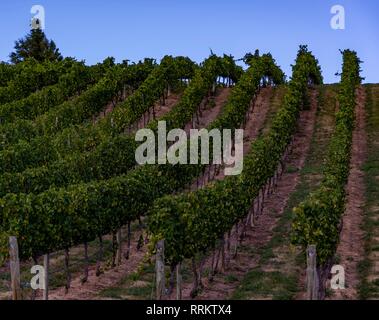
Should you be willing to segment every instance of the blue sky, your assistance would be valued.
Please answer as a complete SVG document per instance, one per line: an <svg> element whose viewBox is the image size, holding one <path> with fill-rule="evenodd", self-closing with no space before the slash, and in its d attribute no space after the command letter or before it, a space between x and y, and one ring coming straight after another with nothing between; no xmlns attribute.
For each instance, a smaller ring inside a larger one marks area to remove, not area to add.
<svg viewBox="0 0 379 320"><path fill-rule="evenodd" d="M190 1L176 0L64 0L1 0L0 5L1 18L0 23L1 33L0 60L7 60L16 40L28 33L31 16L30 9L35 4L44 5L46 17L46 35L55 41L64 56L73 56L90 64L101 61L108 56L114 56L118 62L127 58L134 61L148 57L161 58L166 54L188 56L192 59L199 62L209 55L210 48L217 54L228 53L240 58L247 52L253 52L257 47L263 52L270 51L288 76L299 44L307 44L320 61L326 83L339 81L334 74L341 69L341 56L337 50L347 48L355 49L364 62L362 68L366 81L379 83L379 0L319 0L315 1L285 0L258 1L254 0L194 0ZM346 30L334 30L330 27L331 7L337 4L343 5L346 12Z"/></svg>

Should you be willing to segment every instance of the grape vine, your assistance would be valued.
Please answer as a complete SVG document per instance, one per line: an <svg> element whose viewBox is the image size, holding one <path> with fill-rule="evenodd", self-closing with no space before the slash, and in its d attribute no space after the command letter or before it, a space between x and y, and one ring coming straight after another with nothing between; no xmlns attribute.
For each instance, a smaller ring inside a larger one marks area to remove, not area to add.
<svg viewBox="0 0 379 320"><path fill-rule="evenodd" d="M321 265L325 264L329 258L333 256L337 246L339 238L339 228L345 205L345 187L348 178L350 161L352 138L352 132L354 127L355 93L356 87L361 83L360 72L360 62L355 51L346 50L342 52L343 56L343 69L339 91L338 99L339 103L339 110L336 116L336 123L335 132L330 142L327 159L325 166L323 181L318 189L309 195L307 199L294 209L293 234L292 239L293 243L302 245L304 248L308 245L316 245L317 248L318 262Z"/></svg>

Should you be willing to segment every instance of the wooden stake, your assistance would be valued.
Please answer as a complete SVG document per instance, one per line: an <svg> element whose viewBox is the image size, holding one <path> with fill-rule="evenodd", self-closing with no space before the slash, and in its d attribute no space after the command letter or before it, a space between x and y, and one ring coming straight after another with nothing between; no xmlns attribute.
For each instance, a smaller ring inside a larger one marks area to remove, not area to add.
<svg viewBox="0 0 379 320"><path fill-rule="evenodd" d="M126 259L129 259L130 254L131 242L131 225L129 220L127 227L128 231L127 229L127 251L124 255L125 260Z"/></svg>
<svg viewBox="0 0 379 320"><path fill-rule="evenodd" d="M38 291L33 289L31 296L31 300L34 301L36 298L37 292ZM35 256L32 257L33 263L34 265L38 265L38 258ZM45 269L46 271L46 268Z"/></svg>
<svg viewBox="0 0 379 320"><path fill-rule="evenodd" d="M314 245L309 245L307 249L307 299L310 300L318 300L319 294L319 280L317 270L317 255L316 246Z"/></svg>
<svg viewBox="0 0 379 320"><path fill-rule="evenodd" d="M19 254L17 238L13 236L9 237L9 242L10 264L11 277L12 299L14 300L22 300L22 296L20 282L20 269Z"/></svg>
<svg viewBox="0 0 379 320"><path fill-rule="evenodd" d="M99 249L97 258L96 269L96 276L98 277L100 276L102 272L101 271L101 262L103 258L103 243L102 238L103 237L99 236Z"/></svg>
<svg viewBox="0 0 379 320"><path fill-rule="evenodd" d="M221 255L221 271L222 273L225 272L225 237L222 238Z"/></svg>
<svg viewBox="0 0 379 320"><path fill-rule="evenodd" d="M191 298L195 298L197 296L198 292L199 279L199 275L197 269L195 258L192 258L192 262L193 280L193 287L190 294Z"/></svg>
<svg viewBox="0 0 379 320"><path fill-rule="evenodd" d="M65 249L65 262L64 260L66 277L65 293L67 294L70 287L71 281L71 275L69 269L69 249Z"/></svg>
<svg viewBox="0 0 379 320"><path fill-rule="evenodd" d="M44 257L44 287L43 296L43 300L48 300L49 290L48 291L49 283L49 254L45 254Z"/></svg>
<svg viewBox="0 0 379 320"><path fill-rule="evenodd" d="M121 227L118 231L116 236L117 240L117 251L116 255L117 259L117 264L120 265L121 265L122 259L122 234Z"/></svg>
<svg viewBox="0 0 379 320"><path fill-rule="evenodd" d="M255 226L255 214L254 203L253 203L251 215L250 226L253 227Z"/></svg>
<svg viewBox="0 0 379 320"><path fill-rule="evenodd" d="M165 292L165 274L164 253L164 240L162 240L157 243L157 246L156 251L157 249L156 258L156 299L160 301L163 297Z"/></svg>
<svg viewBox="0 0 379 320"><path fill-rule="evenodd" d="M176 267L176 279L177 283L176 294L176 300L182 300L182 284L181 267L181 263L178 263Z"/></svg>
<svg viewBox="0 0 379 320"><path fill-rule="evenodd" d="M85 259L84 274L82 279L81 280L82 285L83 283L87 282L89 273L89 267L88 250L88 244L86 241L84 244L84 257Z"/></svg>

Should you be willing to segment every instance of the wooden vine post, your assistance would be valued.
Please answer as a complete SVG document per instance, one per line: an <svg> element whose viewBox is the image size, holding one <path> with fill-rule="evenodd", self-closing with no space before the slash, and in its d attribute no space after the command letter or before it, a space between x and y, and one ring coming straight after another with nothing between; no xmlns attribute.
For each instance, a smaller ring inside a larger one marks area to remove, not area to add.
<svg viewBox="0 0 379 320"><path fill-rule="evenodd" d="M98 277L100 276L102 272L101 267L101 262L103 258L103 243L102 236L99 236L99 249L97 257L96 268L96 276Z"/></svg>
<svg viewBox="0 0 379 320"><path fill-rule="evenodd" d="M178 263L176 267L176 279L177 283L176 294L176 300L182 300L182 282L181 267L181 263Z"/></svg>
<svg viewBox="0 0 379 320"><path fill-rule="evenodd" d="M43 296L43 300L48 300L48 296L49 292L48 290L49 282L49 254L45 254L44 257L44 287Z"/></svg>
<svg viewBox="0 0 379 320"><path fill-rule="evenodd" d="M65 256L64 263L64 267L66 275L66 281L65 290L65 294L67 294L69 289L70 289L71 283L71 276L69 266L69 250L67 247L64 251Z"/></svg>
<svg viewBox="0 0 379 320"><path fill-rule="evenodd" d="M122 262L122 232L121 228L117 231L116 238L117 244L117 248L116 257L117 265L120 266Z"/></svg>
<svg viewBox="0 0 379 320"><path fill-rule="evenodd" d="M164 252L164 240L162 240L157 243L156 251L156 299L160 301L163 297L165 292L165 273Z"/></svg>
<svg viewBox="0 0 379 320"><path fill-rule="evenodd" d="M319 298L319 281L317 269L317 255L316 246L314 245L309 245L307 249L307 279L306 277L307 285L307 299L310 300L318 300Z"/></svg>
<svg viewBox="0 0 379 320"><path fill-rule="evenodd" d="M82 284L86 282L87 282L89 274L89 265L88 248L88 244L86 241L84 244L84 258L85 264L84 269L84 273L82 278L81 281Z"/></svg>
<svg viewBox="0 0 379 320"><path fill-rule="evenodd" d="M11 281L12 295L12 299L15 300L22 300L22 297L20 281L20 269L19 254L17 238L13 236L12 236L10 237L9 238L9 243L10 263Z"/></svg>

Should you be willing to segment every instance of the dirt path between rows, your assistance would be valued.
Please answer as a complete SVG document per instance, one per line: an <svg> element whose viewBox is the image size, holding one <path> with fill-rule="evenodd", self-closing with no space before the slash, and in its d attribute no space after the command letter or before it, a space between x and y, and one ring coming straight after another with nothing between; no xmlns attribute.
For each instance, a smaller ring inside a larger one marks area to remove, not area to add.
<svg viewBox="0 0 379 320"><path fill-rule="evenodd" d="M155 118L158 119L166 114L172 110L176 104L180 101L181 95L176 94L172 94L167 97L165 101L165 105L163 105L159 102L156 103L153 108L151 108L142 116L141 117L138 122L133 125L133 127L142 128L143 128L147 125L149 121L153 119L155 112Z"/></svg>
<svg viewBox="0 0 379 320"><path fill-rule="evenodd" d="M367 147L365 104L365 90L361 86L357 91L357 103L355 112L356 116L356 124L353 133L350 172L346 189L347 194L346 209L343 218L343 225L340 237L340 242L337 249L336 254L339 259L338 264L344 267L345 271L345 283L346 289L342 290L334 291L330 299L337 300L349 300L358 299L357 288L359 284L358 264L364 256L364 234L361 225L363 221L365 198L365 189L364 172L362 168L366 160L368 148Z"/></svg>
<svg viewBox="0 0 379 320"><path fill-rule="evenodd" d="M118 105L124 103L126 99L132 95L133 93L131 92L129 92L122 95L120 99L116 97L105 106L105 108L96 115L93 115L92 120L94 124L101 120L102 119L109 113L113 111Z"/></svg>
<svg viewBox="0 0 379 320"><path fill-rule="evenodd" d="M273 94L274 89L271 87L267 87L261 89L260 93L258 94L254 109L250 114L244 130L244 137L243 152L244 156L250 151L252 143L258 136L263 127L269 111L271 98ZM199 186L203 187L207 185L210 181L207 179L209 178L208 173L209 168L208 166L206 173L200 177L191 185L190 190L195 192L199 187ZM220 172L213 177L212 181L217 180L221 180L225 177L224 173L224 169L221 169Z"/></svg>
<svg viewBox="0 0 379 320"><path fill-rule="evenodd" d="M145 249L137 250L137 246L135 245L139 238L140 232L135 232L132 237L131 244L130 259L128 260L123 259L121 265L116 267L105 270L103 274L98 277L96 275L96 265L94 264L89 266L89 274L88 281L84 284L81 283L81 274L72 274L71 287L66 295L64 286L49 292L49 300L90 300L97 299L96 295L98 292L111 286L118 282L124 275L129 274L137 270L146 253ZM127 244L125 240L122 244L122 252L127 252Z"/></svg>
<svg viewBox="0 0 379 320"><path fill-rule="evenodd" d="M221 300L230 298L243 279L247 272L259 265L260 255L252 253L252 248L256 251L268 244L272 236L272 231L287 205L291 193L295 190L300 178L300 170L304 165L310 146L313 134L317 110L317 90L311 92L311 106L310 110L302 111L298 122L299 126L298 130L294 137L292 152L289 156L286 162L286 167L296 168L296 170L285 171L282 177L279 181L276 189L272 195L265 199L263 213L254 227L247 228L245 237L242 245L238 250L238 254L236 259L231 259L229 264L226 269L225 273L218 273L210 283L208 279L203 280L204 289L200 295L195 299L200 300ZM190 292L193 286L189 283L186 283L183 288L183 299L190 299ZM262 266L264 271L270 271L270 266ZM236 280L231 282L226 280L225 275ZM211 256L206 260L206 265L210 265ZM267 299L267 296L263 297L258 296L253 299ZM237 240L232 238L232 248Z"/></svg>
<svg viewBox="0 0 379 320"><path fill-rule="evenodd" d="M137 271L138 268L143 262L147 252L147 248L146 244L142 249L137 250L136 246L141 232L136 232L132 234L131 249L129 260L123 259L121 265L105 271L103 274L98 277L95 276L96 265L90 265L88 281L82 285L81 280L81 274L72 274L71 288L66 295L65 292L65 288L63 287L50 291L49 295L49 299L54 300L88 300L105 299L97 295L100 291L116 285L127 276ZM200 126L206 126L217 118L226 102L231 91L231 88L223 88L218 90L215 97L215 107L204 110L203 111L199 120ZM161 110L167 110L172 103L168 100L165 107L161 107ZM127 243L123 242L122 246L123 246L122 252L127 252ZM158 114L159 110L158 109L156 114Z"/></svg>
<svg viewBox="0 0 379 320"><path fill-rule="evenodd" d="M214 98L214 106L210 108L206 103L205 108L203 108L199 117L199 121L195 128L199 129L204 128L216 119L227 102L229 96L231 92L231 88L217 88ZM185 125L184 131L188 134L193 127L192 120Z"/></svg>

